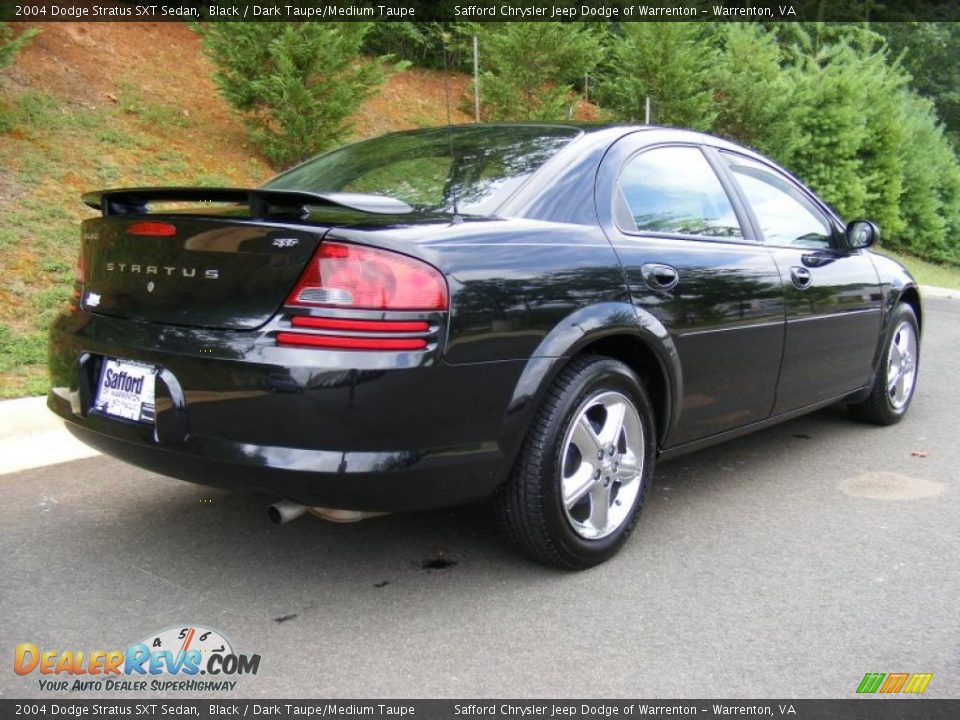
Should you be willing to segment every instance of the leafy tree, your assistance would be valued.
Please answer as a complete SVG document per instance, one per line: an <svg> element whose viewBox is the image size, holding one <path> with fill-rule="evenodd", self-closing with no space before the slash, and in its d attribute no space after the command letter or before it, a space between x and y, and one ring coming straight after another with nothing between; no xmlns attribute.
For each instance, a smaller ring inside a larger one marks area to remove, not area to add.
<svg viewBox="0 0 960 720"><path fill-rule="evenodd" d="M916 91L933 102L937 113L956 145L960 146L960 23L952 22L906 22L902 23L879 23L870 27L885 37L894 56L902 56L903 67L911 74L910 86Z"/></svg>
<svg viewBox="0 0 960 720"><path fill-rule="evenodd" d="M371 55L391 55L420 67L439 69L444 68L444 38L447 52L446 66L450 70L469 70L472 66L469 36L463 32L464 24L455 22L446 23L415 21L375 22L365 38L363 48L365 53Z"/></svg>
<svg viewBox="0 0 960 720"><path fill-rule="evenodd" d="M903 99L906 107L905 128L910 138L909 144L904 147L903 185L904 191L901 201L901 210L908 229L900 235L890 238L892 244L906 249L915 254L935 260L960 263L960 165L943 137L943 128L938 123L932 102L912 93L903 93Z"/></svg>
<svg viewBox="0 0 960 720"><path fill-rule="evenodd" d="M864 215L867 190L861 171L859 154L867 135L866 116L864 112L866 97L854 50L844 43L821 48L816 54L800 56L796 65L788 68L787 77L793 89L786 119L791 129L789 142L778 155L778 159L799 176L843 215L848 217Z"/></svg>
<svg viewBox="0 0 960 720"><path fill-rule="evenodd" d="M242 114L254 141L277 168L290 165L338 143L349 133L348 118L384 79L384 57L374 61L362 61L359 55L363 40L371 24L358 22L336 23L211 23L198 29L202 36L204 51L218 67L213 77L226 100Z"/></svg>
<svg viewBox="0 0 960 720"><path fill-rule="evenodd" d="M774 154L785 144L784 134L790 132L784 117L790 101L789 95L790 87L780 65L781 53L775 36L754 23L731 23L719 27L720 48L708 73L710 87L713 95L715 116L713 131L717 134L768 154Z"/></svg>
<svg viewBox="0 0 960 720"><path fill-rule="evenodd" d="M482 71L480 83L481 97L486 118L490 120L554 120L567 118L573 92L572 83L581 79L594 68L601 53L600 41L590 27L581 23L531 22L511 23L479 23L464 30L478 35L480 64Z"/></svg>
<svg viewBox="0 0 960 720"><path fill-rule="evenodd" d="M14 36L12 31L6 23L0 23L0 68L3 68L10 64L23 46L34 36L40 31L32 27L22 32L18 36Z"/></svg>
<svg viewBox="0 0 960 720"><path fill-rule="evenodd" d="M858 155L860 162L860 175L867 192L864 204L864 214L877 222L888 236L897 237L904 231L904 225L900 209L900 199L904 191L903 181L905 154L909 152L910 138L907 133L904 91L908 78L898 64L891 62L884 43L876 36L862 35L862 43L856 51L856 62L863 86L864 100L861 109L865 122L865 133Z"/></svg>
<svg viewBox="0 0 960 720"><path fill-rule="evenodd" d="M645 99L650 96L652 121L656 124L704 129L711 127L715 114L712 108L712 94L709 87L709 70L715 59L715 51L704 40L704 29L696 23L638 22L619 25L620 33L611 37L608 44L607 60L596 86L596 97L602 106L612 111L616 118L628 122L642 122L645 117Z"/></svg>

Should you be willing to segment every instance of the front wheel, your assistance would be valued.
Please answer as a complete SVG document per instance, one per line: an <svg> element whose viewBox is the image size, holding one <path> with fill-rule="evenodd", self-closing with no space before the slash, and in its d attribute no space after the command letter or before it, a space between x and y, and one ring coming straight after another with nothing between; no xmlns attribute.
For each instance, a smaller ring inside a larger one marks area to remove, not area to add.
<svg viewBox="0 0 960 720"><path fill-rule="evenodd" d="M643 385L626 365L609 357L585 356L573 360L558 376L530 428L511 477L495 499L500 525L521 550L544 563L567 569L583 569L603 562L619 550L636 524L652 474L656 442L652 407Z"/></svg>
<svg viewBox="0 0 960 720"><path fill-rule="evenodd" d="M891 323L891 331L887 339L882 362L869 397L864 401L850 406L851 414L858 419L880 425L889 425L899 422L906 413L914 394L919 363L919 330L915 312L911 306L901 303L895 308Z"/></svg>

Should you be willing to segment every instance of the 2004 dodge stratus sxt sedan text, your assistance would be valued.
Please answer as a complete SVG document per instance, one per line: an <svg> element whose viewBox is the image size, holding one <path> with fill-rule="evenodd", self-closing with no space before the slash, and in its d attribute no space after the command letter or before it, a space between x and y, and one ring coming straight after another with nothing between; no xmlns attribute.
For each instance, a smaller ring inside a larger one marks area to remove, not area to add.
<svg viewBox="0 0 960 720"><path fill-rule="evenodd" d="M321 155L254 189L151 188L101 191L83 197L103 215L84 222L74 306L55 321L50 336L52 386L48 404L80 439L110 455L164 474L207 485L252 490L278 498L270 513L281 521L307 509L334 519L458 504L492 497L503 528L523 551L551 565L581 569L605 560L621 547L637 521L657 457L665 458L834 403L846 402L855 416L881 425L897 422L909 407L917 375L922 311L915 281L896 262L868 251L879 231L867 220L843 225L835 213L789 174L757 154L707 135L661 128L477 125L390 134Z"/></svg>

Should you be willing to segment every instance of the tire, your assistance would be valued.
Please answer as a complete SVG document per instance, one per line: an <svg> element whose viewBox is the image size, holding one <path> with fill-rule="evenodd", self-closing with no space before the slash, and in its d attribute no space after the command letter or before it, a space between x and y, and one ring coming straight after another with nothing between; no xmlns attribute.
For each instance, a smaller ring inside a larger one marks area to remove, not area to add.
<svg viewBox="0 0 960 720"><path fill-rule="evenodd" d="M543 563L563 569L584 569L608 560L623 546L637 522L654 468L656 441L652 404L642 383L624 363L602 356L581 356L571 361L552 384L526 436L510 478L495 497L495 508L501 529L523 553Z"/></svg>
<svg viewBox="0 0 960 720"><path fill-rule="evenodd" d="M870 394L866 400L849 406L851 415L858 420L884 426L898 423L907 412L914 394L919 366L919 330L916 316L912 307L901 302L895 308L891 321L889 334L885 341L883 356Z"/></svg>

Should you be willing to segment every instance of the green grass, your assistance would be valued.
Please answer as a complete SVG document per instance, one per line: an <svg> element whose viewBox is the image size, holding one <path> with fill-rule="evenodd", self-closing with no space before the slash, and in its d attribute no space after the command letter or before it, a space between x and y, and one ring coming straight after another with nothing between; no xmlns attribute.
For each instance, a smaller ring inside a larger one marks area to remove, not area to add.
<svg viewBox="0 0 960 720"><path fill-rule="evenodd" d="M81 104L32 89L18 91L0 79L0 254L4 272L0 274L0 398L44 394L48 386L46 351L47 327L71 296L80 236L79 222L94 214L79 202L79 193L101 187L152 185L254 185L264 177L264 166L254 158L235 154L211 161L205 143L183 143L183 130L195 122L180 109L143 101L134 85L120 86L116 100L98 105Z"/></svg>
<svg viewBox="0 0 960 720"><path fill-rule="evenodd" d="M915 278L919 284L951 289L960 289L960 266L942 265L930 262L886 248L875 248L879 253L889 256L904 265Z"/></svg>

